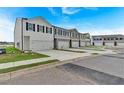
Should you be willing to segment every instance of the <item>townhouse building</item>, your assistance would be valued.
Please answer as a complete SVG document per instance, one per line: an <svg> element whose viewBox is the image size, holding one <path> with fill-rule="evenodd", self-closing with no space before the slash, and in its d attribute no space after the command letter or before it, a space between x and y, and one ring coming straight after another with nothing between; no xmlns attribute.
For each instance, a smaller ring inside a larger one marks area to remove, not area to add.
<svg viewBox="0 0 124 93"><path fill-rule="evenodd" d="M30 50L35 51L39 50L54 49L63 49L67 48L78 47L90 45L90 34L88 33L83 34L78 32L76 29L67 29L55 26L51 24L43 18L41 17L36 17L34 18L17 18L16 20L14 32L14 39L15 47L21 50Z"/></svg>
<svg viewBox="0 0 124 93"><path fill-rule="evenodd" d="M100 35L92 36L92 40L91 38L92 42L92 45L96 46L94 45L99 46L124 46L124 35L118 34L116 35Z"/></svg>

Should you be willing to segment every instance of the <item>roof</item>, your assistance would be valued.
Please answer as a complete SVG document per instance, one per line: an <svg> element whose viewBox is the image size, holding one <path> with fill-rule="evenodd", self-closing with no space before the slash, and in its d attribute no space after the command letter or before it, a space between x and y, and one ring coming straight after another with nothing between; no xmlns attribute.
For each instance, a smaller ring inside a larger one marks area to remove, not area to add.
<svg viewBox="0 0 124 93"><path fill-rule="evenodd" d="M38 17L28 18L28 20L37 20L35 19L40 20L42 20L46 22L47 24L52 25L46 20L44 20L46 19L40 16L36 16ZM26 19L26 18L25 17L25 19Z"/></svg>
<svg viewBox="0 0 124 93"><path fill-rule="evenodd" d="M115 34L111 35L94 35L91 37L124 37L124 35L120 34Z"/></svg>

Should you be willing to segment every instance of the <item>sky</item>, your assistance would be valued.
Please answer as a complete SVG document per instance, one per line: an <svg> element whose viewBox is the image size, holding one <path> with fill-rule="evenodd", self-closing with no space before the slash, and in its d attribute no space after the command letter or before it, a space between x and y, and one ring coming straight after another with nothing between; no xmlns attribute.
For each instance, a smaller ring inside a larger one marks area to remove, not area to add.
<svg viewBox="0 0 124 93"><path fill-rule="evenodd" d="M119 34L124 34L124 7L10 7L1 7L0 10L0 41L6 41L13 42L14 38L14 31L15 21L17 17L31 18L32 17L42 16L44 18L50 23L54 25L69 29L72 28L76 28L79 32L84 33L91 33L89 34L94 35Z"/></svg>

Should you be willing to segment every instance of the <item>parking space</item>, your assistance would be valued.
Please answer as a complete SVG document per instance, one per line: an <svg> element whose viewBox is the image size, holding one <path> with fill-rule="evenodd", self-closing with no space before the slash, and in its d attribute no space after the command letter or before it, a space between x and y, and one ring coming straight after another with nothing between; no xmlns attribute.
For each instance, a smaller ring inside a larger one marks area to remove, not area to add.
<svg viewBox="0 0 124 93"><path fill-rule="evenodd" d="M124 59L113 57L103 56L99 56L94 58L89 58L89 59L76 62L72 63L76 65L77 65L91 69L101 72L111 75L116 76L122 78L124 78Z"/></svg>

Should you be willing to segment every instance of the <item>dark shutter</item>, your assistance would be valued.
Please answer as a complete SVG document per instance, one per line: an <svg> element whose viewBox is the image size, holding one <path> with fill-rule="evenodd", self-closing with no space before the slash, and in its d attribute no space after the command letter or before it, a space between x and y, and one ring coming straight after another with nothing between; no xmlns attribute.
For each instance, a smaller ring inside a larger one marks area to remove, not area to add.
<svg viewBox="0 0 124 93"><path fill-rule="evenodd" d="M43 34L44 32L44 25L43 27Z"/></svg>
<svg viewBox="0 0 124 93"><path fill-rule="evenodd" d="M37 32L39 32L39 25L37 25Z"/></svg>
<svg viewBox="0 0 124 93"><path fill-rule="evenodd" d="M35 31L35 24L33 24L33 31Z"/></svg>
<svg viewBox="0 0 124 93"><path fill-rule="evenodd" d="M26 30L28 30L28 22L26 22Z"/></svg>
<svg viewBox="0 0 124 93"><path fill-rule="evenodd" d="M46 33L48 33L48 27L46 27Z"/></svg>

